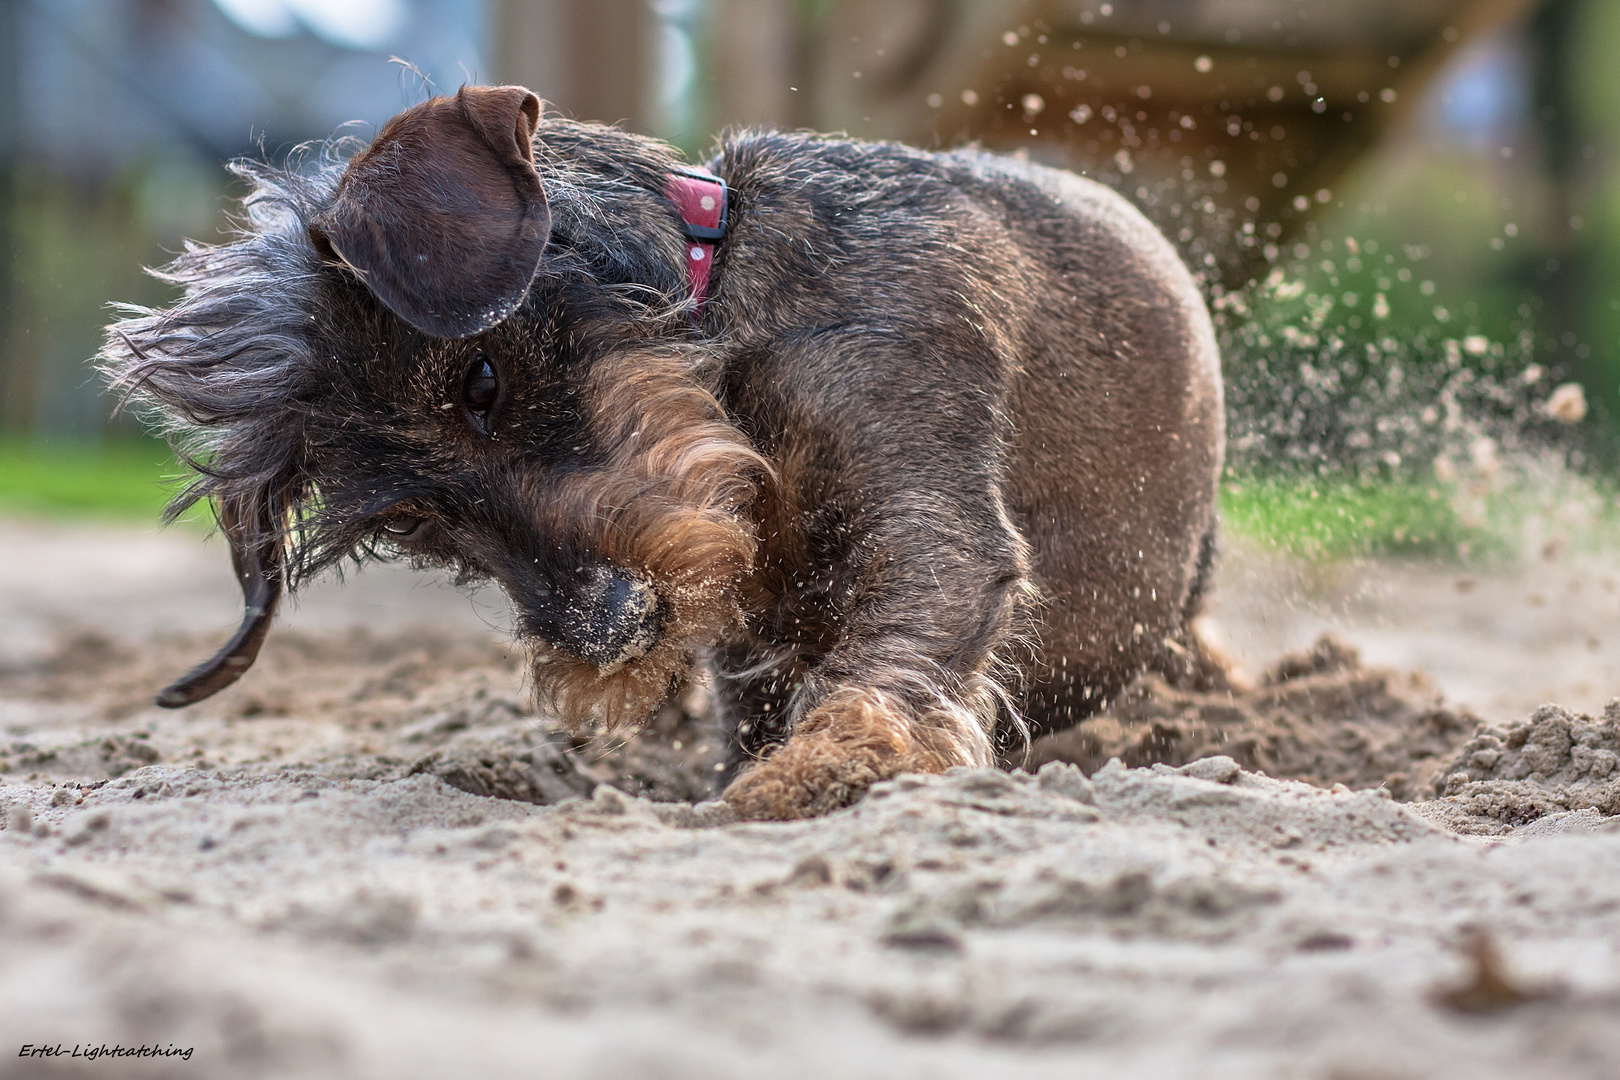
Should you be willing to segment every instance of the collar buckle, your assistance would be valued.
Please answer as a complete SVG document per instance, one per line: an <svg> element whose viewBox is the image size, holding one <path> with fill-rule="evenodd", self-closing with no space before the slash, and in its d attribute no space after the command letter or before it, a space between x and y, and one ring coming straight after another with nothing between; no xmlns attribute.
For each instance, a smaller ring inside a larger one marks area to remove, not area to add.
<svg viewBox="0 0 1620 1080"><path fill-rule="evenodd" d="M729 190L723 179L701 168L674 169L666 183L666 194L675 204L682 217L684 232L688 239L714 242L724 238L728 222Z"/></svg>
<svg viewBox="0 0 1620 1080"><path fill-rule="evenodd" d="M673 170L666 181L665 192L681 216L684 236L688 239L685 262L689 292L693 300L692 319L696 324L707 297L715 243L724 238L728 222L729 191L723 179L701 168Z"/></svg>

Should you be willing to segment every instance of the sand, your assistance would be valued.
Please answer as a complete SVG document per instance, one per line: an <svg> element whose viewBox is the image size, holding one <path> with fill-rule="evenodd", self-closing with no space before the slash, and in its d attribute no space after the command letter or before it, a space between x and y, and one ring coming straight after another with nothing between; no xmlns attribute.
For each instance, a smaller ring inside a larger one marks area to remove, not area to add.
<svg viewBox="0 0 1620 1080"><path fill-rule="evenodd" d="M906 1077L1612 1077L1620 1068L1620 706L1599 716L1573 681L1570 700L1592 715L1550 707L1509 716L1448 693L1449 668L1430 678L1363 661L1390 644L1347 617L1332 638L1289 641L1258 664L1255 690L1202 696L1144 680L1105 718L1036 745L1024 771L900 778L829 819L791 824L738 823L712 795L717 744L696 694L626 745L573 741L530 714L492 602L473 610L452 592L385 571L309 597L243 683L195 709L168 713L147 705L153 687L209 650L233 615L224 561L189 534L9 521L0 538L0 1069L7 1075L187 1076ZM1255 554L1223 581L1223 626L1238 644L1275 631L1235 618L1264 564ZM1449 571L1432 596L1523 595L1524 577L1487 578L1460 594ZM104 1044L191 1051L191 1057L85 1058ZM1599 604L1560 616L1601 633L1614 614ZM14 1057L25 1043L63 1049L60 1057Z"/></svg>

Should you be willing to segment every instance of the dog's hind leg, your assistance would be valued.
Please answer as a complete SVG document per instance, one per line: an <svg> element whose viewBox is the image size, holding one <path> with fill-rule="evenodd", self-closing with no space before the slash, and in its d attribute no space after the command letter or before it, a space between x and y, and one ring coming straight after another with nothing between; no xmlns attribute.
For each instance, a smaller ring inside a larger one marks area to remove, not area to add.
<svg viewBox="0 0 1620 1080"><path fill-rule="evenodd" d="M1238 665L1213 638L1204 609L1218 553L1217 526L1213 521L1201 539L1196 570L1184 605L1179 632L1165 640L1165 650L1151 667L1175 687L1203 692L1248 689L1250 681Z"/></svg>

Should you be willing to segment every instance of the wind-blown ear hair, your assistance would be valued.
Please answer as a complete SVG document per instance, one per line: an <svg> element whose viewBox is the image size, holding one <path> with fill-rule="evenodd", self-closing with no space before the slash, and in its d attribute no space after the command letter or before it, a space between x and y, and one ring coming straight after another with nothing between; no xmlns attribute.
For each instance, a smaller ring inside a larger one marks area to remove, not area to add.
<svg viewBox="0 0 1620 1080"><path fill-rule="evenodd" d="M229 168L250 185L232 241L213 246L188 242L182 254L154 275L183 289L181 301L166 310L122 305L123 319L111 325L97 363L115 391L166 437L197 474L166 508L165 521L171 521L201 499L214 499L242 586L247 612L237 637L218 655L159 696L162 705L186 705L233 682L251 663L271 619L285 572L314 567L287 565L288 523L310 496L303 461L306 419L322 385L308 339L312 319L319 317L321 259L308 237L308 221L331 203L343 165L331 146L314 167L304 171L239 160Z"/></svg>

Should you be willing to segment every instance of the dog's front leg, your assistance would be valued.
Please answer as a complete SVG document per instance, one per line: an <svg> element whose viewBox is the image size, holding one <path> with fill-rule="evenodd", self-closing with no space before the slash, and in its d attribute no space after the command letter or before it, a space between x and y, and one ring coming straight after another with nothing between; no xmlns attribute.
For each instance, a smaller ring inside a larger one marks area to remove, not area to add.
<svg viewBox="0 0 1620 1080"><path fill-rule="evenodd" d="M863 554L843 593L860 599L836 615L837 642L808 669L789 703L789 739L730 786L724 796L744 818L781 820L821 815L856 802L872 784L904 772L941 772L955 765L984 765L993 762L991 737L1017 663L1014 653L1025 644L1032 595L1025 544L1008 523L994 493L966 505L932 494L895 500L911 506L886 505L885 522L855 545Z"/></svg>

